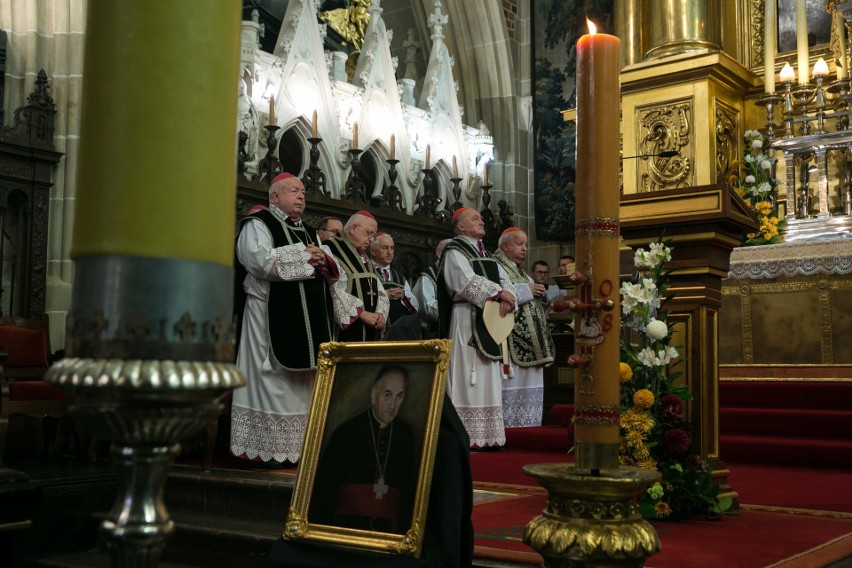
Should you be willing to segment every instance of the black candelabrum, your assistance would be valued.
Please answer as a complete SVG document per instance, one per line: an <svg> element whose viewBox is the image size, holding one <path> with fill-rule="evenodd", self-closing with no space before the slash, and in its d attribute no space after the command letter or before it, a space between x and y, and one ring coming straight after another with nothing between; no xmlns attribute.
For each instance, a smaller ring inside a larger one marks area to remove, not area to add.
<svg viewBox="0 0 852 568"><path fill-rule="evenodd" d="M487 183L481 186L482 192L482 207L480 214L482 219L485 224L486 230L494 225L494 216L492 211L490 208L490 199L491 201L490 191L494 185Z"/></svg>
<svg viewBox="0 0 852 568"><path fill-rule="evenodd" d="M326 187L326 175L318 165L320 153L318 146L322 139L318 137L312 137L307 139L311 145L310 154L310 163L309 167L305 172L302 181L306 189L311 192L319 192L323 194L327 194Z"/></svg>
<svg viewBox="0 0 852 568"><path fill-rule="evenodd" d="M267 125L263 127L267 130L267 139L266 137L267 151L266 156L259 161L258 168L259 180L269 182L282 171L282 166L275 154L278 140L275 133L281 128L276 125Z"/></svg>
<svg viewBox="0 0 852 568"><path fill-rule="evenodd" d="M454 177L449 179L453 184L453 194L455 199L453 203L451 208L453 212L463 207L464 206L461 201L461 193L460 182L462 178L458 177Z"/></svg>
<svg viewBox="0 0 852 568"><path fill-rule="evenodd" d="M388 208L392 210L401 211L403 210L402 201L402 195L395 183L399 173L396 170L396 166L400 160L392 159L385 160L389 165L388 176L391 184L385 189L382 200L382 207Z"/></svg>
<svg viewBox="0 0 852 568"><path fill-rule="evenodd" d="M423 191L419 203L418 214L423 215L434 216L438 205L442 202L442 198L438 197L433 189L434 181L431 168L427 168L420 171L424 174L423 181Z"/></svg>
<svg viewBox="0 0 852 568"><path fill-rule="evenodd" d="M361 149L352 148L348 151L351 157L351 170L348 178L345 184L344 191L345 198L355 202L367 202L366 190L366 186L360 174L361 166L360 159Z"/></svg>

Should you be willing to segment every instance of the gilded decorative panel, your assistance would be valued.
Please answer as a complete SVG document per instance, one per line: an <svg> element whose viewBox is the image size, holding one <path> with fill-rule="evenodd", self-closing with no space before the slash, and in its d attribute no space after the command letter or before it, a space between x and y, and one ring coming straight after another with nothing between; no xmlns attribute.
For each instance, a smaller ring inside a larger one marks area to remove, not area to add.
<svg viewBox="0 0 852 568"><path fill-rule="evenodd" d="M693 99L691 97L658 104L636 107L637 134L637 153L646 157L640 159L639 170L639 192L647 192L686 187L695 185L694 181L692 132L694 116ZM673 156L660 156L659 154L674 151L678 153Z"/></svg>
<svg viewBox="0 0 852 568"><path fill-rule="evenodd" d="M852 323L849 313L852 308L852 282L847 275L818 275L766 280L728 279L723 284L721 318L723 337L720 341L720 364L852 364L852 352L846 347Z"/></svg>
<svg viewBox="0 0 852 568"><path fill-rule="evenodd" d="M729 178L735 171L733 164L739 155L739 141L741 137L739 133L739 113L736 109L717 99L715 103L715 136L716 150L715 163L716 183L726 183Z"/></svg>

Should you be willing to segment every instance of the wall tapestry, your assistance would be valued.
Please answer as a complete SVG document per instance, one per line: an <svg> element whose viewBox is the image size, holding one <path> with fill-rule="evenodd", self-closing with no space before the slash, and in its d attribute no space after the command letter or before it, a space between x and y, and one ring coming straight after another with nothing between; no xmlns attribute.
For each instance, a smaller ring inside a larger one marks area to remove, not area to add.
<svg viewBox="0 0 852 568"><path fill-rule="evenodd" d="M560 112L576 107L575 78L575 44L580 35L587 33L586 17L594 21L600 32L613 33L613 0L533 0L534 113L535 159L535 226L537 239L547 241L565 241L574 239L575 128L573 123L565 123Z"/></svg>

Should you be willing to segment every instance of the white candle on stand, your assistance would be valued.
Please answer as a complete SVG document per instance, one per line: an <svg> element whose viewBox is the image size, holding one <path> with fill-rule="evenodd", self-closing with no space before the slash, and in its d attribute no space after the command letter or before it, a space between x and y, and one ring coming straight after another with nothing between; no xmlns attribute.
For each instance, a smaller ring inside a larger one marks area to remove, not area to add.
<svg viewBox="0 0 852 568"><path fill-rule="evenodd" d="M767 0L765 3L764 26L764 81L765 93L775 93L775 58L777 39L777 29L776 6L775 0Z"/></svg>
<svg viewBox="0 0 852 568"><path fill-rule="evenodd" d="M806 0L796 0L796 25L798 74L799 84L806 85L809 81L809 57L808 34L806 4Z"/></svg>

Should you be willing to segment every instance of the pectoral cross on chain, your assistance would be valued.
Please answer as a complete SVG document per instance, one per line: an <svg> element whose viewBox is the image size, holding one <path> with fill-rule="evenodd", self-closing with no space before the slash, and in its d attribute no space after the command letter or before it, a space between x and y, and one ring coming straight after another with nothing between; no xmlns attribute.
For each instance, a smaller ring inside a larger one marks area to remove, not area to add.
<svg viewBox="0 0 852 568"><path fill-rule="evenodd" d="M379 477L378 481L373 485L373 489L375 496L376 494L376 499L381 500L386 493L388 492L389 488L385 482L383 477Z"/></svg>

